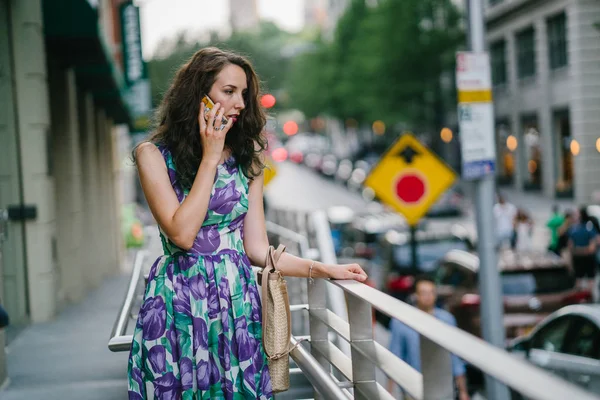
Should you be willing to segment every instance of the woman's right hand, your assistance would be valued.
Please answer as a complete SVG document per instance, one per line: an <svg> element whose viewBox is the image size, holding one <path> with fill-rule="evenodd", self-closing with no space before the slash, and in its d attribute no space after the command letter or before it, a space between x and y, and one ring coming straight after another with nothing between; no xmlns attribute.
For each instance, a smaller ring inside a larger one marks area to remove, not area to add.
<svg viewBox="0 0 600 400"><path fill-rule="evenodd" d="M225 110L221 107L220 103L216 103L205 119L204 105L200 102L200 107L198 119L199 125L200 135L203 151L203 160L212 163L217 164L220 162L224 148L225 138L227 133L232 126L233 120L229 118L226 125L220 130L221 124Z"/></svg>

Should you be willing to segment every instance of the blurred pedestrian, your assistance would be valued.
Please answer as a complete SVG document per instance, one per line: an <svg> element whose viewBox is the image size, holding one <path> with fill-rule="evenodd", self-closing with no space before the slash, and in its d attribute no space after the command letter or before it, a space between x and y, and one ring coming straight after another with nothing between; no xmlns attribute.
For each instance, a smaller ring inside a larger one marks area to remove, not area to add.
<svg viewBox="0 0 600 400"><path fill-rule="evenodd" d="M570 228L576 223L576 212L572 210L567 210L564 214L564 221L562 225L558 228L558 234L557 251L559 255L563 256L563 251L568 250L569 232Z"/></svg>
<svg viewBox="0 0 600 400"><path fill-rule="evenodd" d="M257 284L251 266L264 267L269 247L263 208L263 162L265 114L260 105L259 80L248 60L236 54L212 47L199 50L179 69L158 110L158 125L149 140L137 146L134 153L142 187L150 209L159 225L164 254L156 260L149 272L148 282L136 325L128 365L128 392L130 400L152 399L235 398L271 399L273 395L268 362L262 341L262 312ZM338 265L326 264L282 253L277 266L283 276L366 280L366 275L358 264ZM203 100L206 95L214 102L212 110L206 111Z"/></svg>
<svg viewBox="0 0 600 400"><path fill-rule="evenodd" d="M514 248L515 244L515 233L514 224L517 213L517 208L511 203L506 201L505 197L501 194L497 194L498 202L494 205L493 210L496 226L497 247L500 248L509 247Z"/></svg>
<svg viewBox="0 0 600 400"><path fill-rule="evenodd" d="M10 323L10 319L8 314L2 304L0 304L0 329L3 328L7 327Z"/></svg>
<svg viewBox="0 0 600 400"><path fill-rule="evenodd" d="M515 249L522 252L527 251L531 251L532 247L533 227L533 220L529 216L523 209L519 209L516 216L514 225L515 229Z"/></svg>
<svg viewBox="0 0 600 400"><path fill-rule="evenodd" d="M577 282L577 286L582 289L586 289L593 293L593 289L596 272L596 252L598 240L598 232L588 217L585 208L581 208L576 215L576 223L569 229L568 236L569 239L568 244L571 255L572 264Z"/></svg>
<svg viewBox="0 0 600 400"><path fill-rule="evenodd" d="M552 209L552 214L548 220L546 224L547 227L550 231L550 239L548 247L548 250L555 253L555 254L560 255L559 243L559 239L560 235L559 232L561 228L565 222L565 215L560 213L558 205L554 205Z"/></svg>
<svg viewBox="0 0 600 400"><path fill-rule="evenodd" d="M596 260L597 266L600 261L600 225L598 219L594 216L589 214L587 207L581 207L581 216L582 222L589 223L592 225L598 234L597 239Z"/></svg>
<svg viewBox="0 0 600 400"><path fill-rule="evenodd" d="M393 318L390 325L391 333L389 347L391 352L418 371L421 371L420 346L420 338L418 333L401 322ZM443 309L436 307L437 295L437 290L435 282L429 277L422 276L417 278L414 284L415 296L415 302L417 308L452 326L456 326L456 321L453 315ZM463 361L455 355L451 355L452 366L452 372L459 400L469 400L466 378L466 369ZM388 380L388 389L391 393L394 388L394 381ZM411 399L411 396L405 396L405 399Z"/></svg>

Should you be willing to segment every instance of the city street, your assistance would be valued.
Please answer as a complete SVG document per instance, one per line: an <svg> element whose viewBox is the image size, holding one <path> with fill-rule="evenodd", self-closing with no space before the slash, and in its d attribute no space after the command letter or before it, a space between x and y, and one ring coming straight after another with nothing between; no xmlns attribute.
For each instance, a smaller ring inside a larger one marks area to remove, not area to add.
<svg viewBox="0 0 600 400"><path fill-rule="evenodd" d="M341 185L325 178L304 166L287 162L278 164L277 175L264 191L270 208L299 209L307 211L319 209L326 209L333 206L346 206L356 211L364 212L369 208L376 209L380 208L362 198L360 194L352 191ZM544 250L547 244L548 234L545 224L547 219L550 214L553 202L534 195L526 195L507 190L500 190L506 197L517 206L529 211L534 221L533 243L536 249ZM428 229L439 230L447 230L451 224L456 223L463 225L474 238L476 234L475 212L467 195L463 209L467 211L465 217L434 219L428 221ZM389 331L382 325L377 323L375 329L375 339L384 346L389 346ZM378 370L377 379L380 384L387 385L387 379L382 372ZM563 201L559 203L562 209L573 206L568 202ZM482 394L474 394L473 399L484 400ZM400 396L397 391L395 395Z"/></svg>
<svg viewBox="0 0 600 400"><path fill-rule="evenodd" d="M375 210L380 209L379 205L368 202L357 192L351 191L342 185L326 179L315 172L302 165L286 162L277 164L277 175L264 191L270 207L276 208L306 210L326 209L333 206L346 206L356 211L364 212L371 208ZM540 194L526 194L502 187L497 190L504 195L508 201L527 211L534 221L533 240L534 249L544 250L548 244L549 233L545 225L550 215L553 204L558 204L562 210L574 207L572 201L564 200L553 201L544 197ZM449 224L458 223L463 225L473 237L476 237L475 209L472 205L467 184L463 186L466 190L465 203L462 208L466 211L465 217L455 218L429 219L428 224L429 229L448 229Z"/></svg>

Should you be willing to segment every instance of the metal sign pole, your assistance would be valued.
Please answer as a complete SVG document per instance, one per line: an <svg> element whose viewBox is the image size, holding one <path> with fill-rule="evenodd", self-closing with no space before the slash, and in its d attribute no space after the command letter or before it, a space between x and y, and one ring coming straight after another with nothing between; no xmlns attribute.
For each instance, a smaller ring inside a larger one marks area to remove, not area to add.
<svg viewBox="0 0 600 400"><path fill-rule="evenodd" d="M417 230L416 226L411 224L410 227L410 240L411 256L411 260L412 268L416 271L418 270L417 241Z"/></svg>
<svg viewBox="0 0 600 400"><path fill-rule="evenodd" d="M488 174L475 181L474 185L476 214L476 222L478 235L477 248L480 261L479 274L479 281L481 305L480 309L481 315L483 337L488 342L500 348L505 348L505 333L503 321L503 301L500 286L500 278L497 266L495 227L493 212L493 205L495 201L495 174ZM469 13L469 31L471 52L484 52L484 27L483 0L467 0ZM491 400L506 400L510 398L508 388L493 378L486 376L486 399ZM493 131L483 133L493 136Z"/></svg>

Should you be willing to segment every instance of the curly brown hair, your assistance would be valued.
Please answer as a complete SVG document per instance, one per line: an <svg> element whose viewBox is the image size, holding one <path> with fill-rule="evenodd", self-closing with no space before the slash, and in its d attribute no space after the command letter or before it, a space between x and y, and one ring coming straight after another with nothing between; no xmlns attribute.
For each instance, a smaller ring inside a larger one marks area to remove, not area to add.
<svg viewBox="0 0 600 400"><path fill-rule="evenodd" d="M259 175L264 167L260 153L266 148L267 142L263 134L263 129L266 123L266 115L260 104L260 81L249 60L238 54L213 47L207 47L198 51L178 70L155 115L156 128L147 140L155 144L160 144L168 148L172 155L178 179L184 187L191 188L202 158L202 147L199 132L198 116L202 97L209 93L218 75L224 67L231 64L239 66L244 70L247 80L247 91L244 98L245 108L241 111L239 120L231 128L226 137L225 144L231 151L238 165L250 180Z"/></svg>

